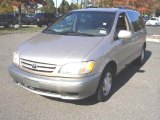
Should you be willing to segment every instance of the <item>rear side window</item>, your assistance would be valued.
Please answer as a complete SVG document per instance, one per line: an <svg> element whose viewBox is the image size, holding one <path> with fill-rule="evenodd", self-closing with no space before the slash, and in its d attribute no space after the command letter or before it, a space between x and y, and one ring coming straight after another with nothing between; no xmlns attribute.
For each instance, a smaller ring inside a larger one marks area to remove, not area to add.
<svg viewBox="0 0 160 120"><path fill-rule="evenodd" d="M1 18L4 19L6 18L6 15L2 15Z"/></svg>
<svg viewBox="0 0 160 120"><path fill-rule="evenodd" d="M50 13L46 13L45 16L47 18L51 19L55 17L55 14Z"/></svg>
<svg viewBox="0 0 160 120"><path fill-rule="evenodd" d="M14 17L14 15L7 15L8 20L9 19L13 19Z"/></svg>
<svg viewBox="0 0 160 120"><path fill-rule="evenodd" d="M44 13L37 13L35 16L36 20L37 18L42 19L44 17Z"/></svg>
<svg viewBox="0 0 160 120"><path fill-rule="evenodd" d="M134 28L135 32L136 32L144 28L144 25L143 20L141 16L138 12L129 11L127 12L129 16L129 18L130 18Z"/></svg>

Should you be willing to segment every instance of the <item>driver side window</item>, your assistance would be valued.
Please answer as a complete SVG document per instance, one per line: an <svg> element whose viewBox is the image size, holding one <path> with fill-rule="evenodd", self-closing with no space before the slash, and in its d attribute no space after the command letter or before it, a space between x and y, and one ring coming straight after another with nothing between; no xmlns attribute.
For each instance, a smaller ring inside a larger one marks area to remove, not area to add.
<svg viewBox="0 0 160 120"><path fill-rule="evenodd" d="M121 13L118 18L116 29L116 33L118 34L120 30L130 30L127 17L125 13Z"/></svg>

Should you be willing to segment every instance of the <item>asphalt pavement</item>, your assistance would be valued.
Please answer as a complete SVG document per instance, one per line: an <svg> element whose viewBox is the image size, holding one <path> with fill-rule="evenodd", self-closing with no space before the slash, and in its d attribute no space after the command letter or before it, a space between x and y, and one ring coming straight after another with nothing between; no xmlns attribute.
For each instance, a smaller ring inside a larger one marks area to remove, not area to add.
<svg viewBox="0 0 160 120"><path fill-rule="evenodd" d="M12 63L12 54L15 49L19 45L24 41L36 35L37 33L12 34L0 36L0 120L160 120L160 69L160 42L155 42L151 36L155 35L159 35L160 27L147 27L148 33L149 38L147 42L146 56L144 66L137 66L133 64L129 66L117 76L110 99L104 102L97 103L92 97L84 100L78 101L69 101L52 98L44 97L30 92L16 85L13 81L8 72L8 68Z"/></svg>

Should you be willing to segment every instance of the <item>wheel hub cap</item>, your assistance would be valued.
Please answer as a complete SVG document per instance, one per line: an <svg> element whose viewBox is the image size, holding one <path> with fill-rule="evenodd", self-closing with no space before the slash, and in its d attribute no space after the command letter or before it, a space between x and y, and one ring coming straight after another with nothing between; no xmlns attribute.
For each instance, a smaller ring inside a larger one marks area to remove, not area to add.
<svg viewBox="0 0 160 120"><path fill-rule="evenodd" d="M104 79L103 88L103 95L106 96L108 95L111 89L112 83L112 75L109 71L108 74L107 72Z"/></svg>
<svg viewBox="0 0 160 120"><path fill-rule="evenodd" d="M144 58L144 50L142 50L141 57L141 62L143 62Z"/></svg>

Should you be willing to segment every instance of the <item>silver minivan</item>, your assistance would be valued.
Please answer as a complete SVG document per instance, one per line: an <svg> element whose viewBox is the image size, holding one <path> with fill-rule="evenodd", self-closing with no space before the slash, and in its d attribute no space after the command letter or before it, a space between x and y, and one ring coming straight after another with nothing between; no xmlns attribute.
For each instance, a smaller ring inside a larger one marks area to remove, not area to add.
<svg viewBox="0 0 160 120"><path fill-rule="evenodd" d="M129 64L133 61L136 60L138 64L143 64L145 55L146 41L146 29L143 20L141 16L138 12L132 10L115 8L87 8L85 9L75 10L68 13L55 23L47 28L41 33L32 38L20 45L18 49L14 52L13 57L13 65L9 68L10 74L14 81L20 86L32 92L45 96L54 97L64 99L68 99L72 100L81 99L94 95L98 101L105 101L109 96L111 92L112 88L112 84L114 79L117 74Z"/></svg>

